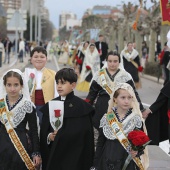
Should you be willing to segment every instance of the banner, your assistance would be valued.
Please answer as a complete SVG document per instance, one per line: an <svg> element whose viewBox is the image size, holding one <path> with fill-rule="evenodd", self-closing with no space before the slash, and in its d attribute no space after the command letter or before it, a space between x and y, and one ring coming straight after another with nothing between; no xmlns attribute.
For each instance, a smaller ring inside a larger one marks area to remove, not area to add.
<svg viewBox="0 0 170 170"><path fill-rule="evenodd" d="M164 24L170 25L170 0L160 0L160 6L162 17L162 25L166 25Z"/></svg>

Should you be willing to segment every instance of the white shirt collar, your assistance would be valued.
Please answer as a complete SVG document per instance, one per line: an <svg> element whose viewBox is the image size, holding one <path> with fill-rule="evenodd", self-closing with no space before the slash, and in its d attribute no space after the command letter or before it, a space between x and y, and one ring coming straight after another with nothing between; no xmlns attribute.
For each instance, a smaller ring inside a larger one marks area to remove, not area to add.
<svg viewBox="0 0 170 170"><path fill-rule="evenodd" d="M61 100L65 101L66 97L67 96L61 96Z"/></svg>

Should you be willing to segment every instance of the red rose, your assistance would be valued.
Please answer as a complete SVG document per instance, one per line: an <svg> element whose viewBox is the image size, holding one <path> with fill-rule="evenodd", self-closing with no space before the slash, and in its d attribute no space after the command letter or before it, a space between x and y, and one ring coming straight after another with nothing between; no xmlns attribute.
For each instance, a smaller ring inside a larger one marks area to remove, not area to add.
<svg viewBox="0 0 170 170"><path fill-rule="evenodd" d="M89 70L91 70L91 67L87 65L86 64L86 69Z"/></svg>
<svg viewBox="0 0 170 170"><path fill-rule="evenodd" d="M30 73L30 76L33 80L35 76L34 73Z"/></svg>
<svg viewBox="0 0 170 170"><path fill-rule="evenodd" d="M143 71L143 67L141 66L139 66L138 69L139 72L142 72Z"/></svg>
<svg viewBox="0 0 170 170"><path fill-rule="evenodd" d="M133 131L128 134L128 137L129 141L133 144L131 145L137 146L141 146L148 142L150 140L148 136L142 131L138 130L135 130Z"/></svg>
<svg viewBox="0 0 170 170"><path fill-rule="evenodd" d="M62 110L54 110L55 114L55 118L56 116L57 118L61 116L60 111Z"/></svg>

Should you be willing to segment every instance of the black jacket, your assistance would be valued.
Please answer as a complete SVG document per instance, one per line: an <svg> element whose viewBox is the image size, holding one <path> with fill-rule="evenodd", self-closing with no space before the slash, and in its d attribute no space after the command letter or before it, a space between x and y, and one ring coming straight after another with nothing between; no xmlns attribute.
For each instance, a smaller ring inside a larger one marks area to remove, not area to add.
<svg viewBox="0 0 170 170"><path fill-rule="evenodd" d="M47 137L49 133L53 131L49 121L49 107L48 102L41 110L43 114L42 124L40 134L40 141L42 157L43 166L43 170L68 170L72 169L77 170L89 170L92 165L93 161L94 149L94 138L92 120L92 115L94 114L94 110L92 106L76 96L75 96L73 92L67 95L66 99L64 102L64 114L63 123L62 127L58 131L54 141L49 145L47 145ZM62 97L58 97L52 100L60 100Z"/></svg>

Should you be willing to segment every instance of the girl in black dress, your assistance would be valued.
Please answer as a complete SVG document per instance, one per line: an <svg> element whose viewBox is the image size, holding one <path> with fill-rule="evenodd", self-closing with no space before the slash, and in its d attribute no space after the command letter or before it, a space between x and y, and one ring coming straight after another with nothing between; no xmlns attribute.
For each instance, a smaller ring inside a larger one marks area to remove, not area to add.
<svg viewBox="0 0 170 170"><path fill-rule="evenodd" d="M148 157L146 153L146 148L143 155L138 154L138 152L131 149L131 145L125 145L129 142L127 136L127 135L136 128L146 131L145 126L143 123L142 117L137 100L136 99L133 89L129 84L125 83L119 83L121 84L116 84L113 90L112 98L110 100L108 111L108 113L103 116L100 122L100 132L99 136L95 155L94 160L94 167L91 168L91 170L120 170L122 169L129 154L131 154L133 159L131 160L126 169L127 170L139 170L139 163L135 160L138 159L142 163L143 169L147 169L148 165ZM113 118L116 119L116 124ZM124 134L124 137L121 135Z"/></svg>
<svg viewBox="0 0 170 170"><path fill-rule="evenodd" d="M12 69L5 73L0 82L0 170L24 170L28 169L30 170L34 170L40 166L41 160L39 149L39 142L37 126L37 118L36 114L35 107L32 103L30 98L28 89L27 84L24 79L21 71L17 69ZM27 123L29 127L29 136L26 128Z"/></svg>

